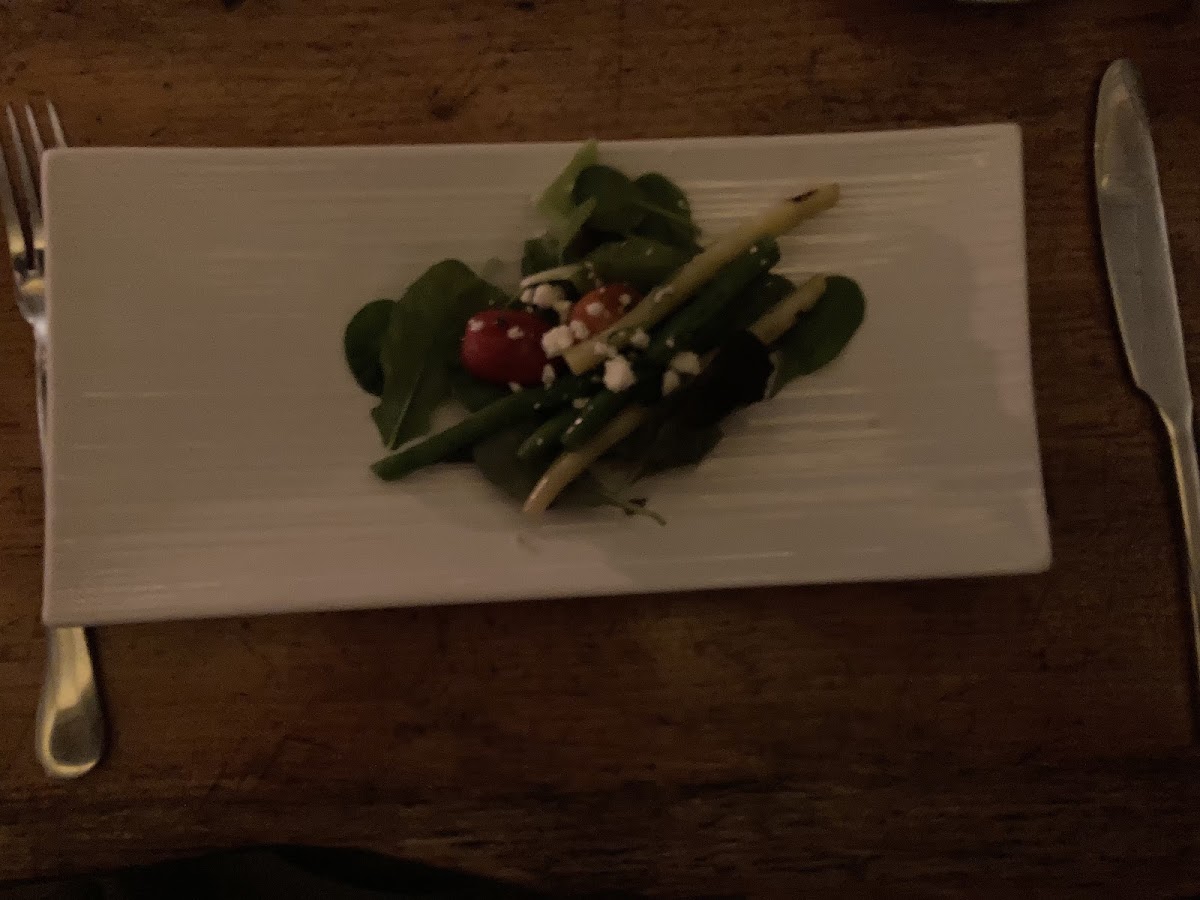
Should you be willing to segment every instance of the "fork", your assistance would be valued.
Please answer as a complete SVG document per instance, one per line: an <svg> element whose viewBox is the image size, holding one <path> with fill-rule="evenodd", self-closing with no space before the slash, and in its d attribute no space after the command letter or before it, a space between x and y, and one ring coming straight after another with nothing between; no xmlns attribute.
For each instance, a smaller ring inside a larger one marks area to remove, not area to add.
<svg viewBox="0 0 1200 900"><path fill-rule="evenodd" d="M105 743L105 726L87 634L81 627L47 628L47 659L45 677L37 711L35 749L39 761L49 777L75 778L91 770L101 758ZM34 334L37 417L43 468L45 472L47 379L45 366L47 333L44 283L46 243L39 191L41 164L45 147L32 106L26 103L24 111L33 152L28 154L12 106L5 106L12 145L9 149L19 178L12 178L0 147L0 210L5 224L13 271L16 302L22 317L31 325ZM47 102L46 113L56 147L67 146L54 104Z"/></svg>

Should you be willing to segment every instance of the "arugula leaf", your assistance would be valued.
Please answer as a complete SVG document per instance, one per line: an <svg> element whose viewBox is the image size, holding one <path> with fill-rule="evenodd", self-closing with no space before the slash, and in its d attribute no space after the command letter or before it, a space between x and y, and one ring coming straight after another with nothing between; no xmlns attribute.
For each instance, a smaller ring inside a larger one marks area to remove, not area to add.
<svg viewBox="0 0 1200 900"><path fill-rule="evenodd" d="M586 258L593 266L602 281L628 283L644 292L662 283L695 254L691 251L668 245L646 237L632 236L622 240L602 245L590 253Z"/></svg>
<svg viewBox="0 0 1200 900"><path fill-rule="evenodd" d="M380 403L371 412L385 446L392 449L428 430L433 413L447 397L450 389L449 367L456 362L458 343L468 318L489 305L507 303L508 297L504 292L480 278L461 261L450 259L435 264L410 285L401 300L394 304L382 342L379 359L384 378Z"/></svg>
<svg viewBox="0 0 1200 900"><path fill-rule="evenodd" d="M842 276L829 276L825 290L811 310L804 314L776 345L777 361L775 375L769 389L769 396L774 396L788 383L796 377L813 373L833 361L843 350L863 322L865 314L865 298L859 285L852 279Z"/></svg>
<svg viewBox="0 0 1200 900"><path fill-rule="evenodd" d="M345 328L343 344L345 358L352 375L359 386L368 393L379 396L383 393L384 375L380 360L380 352L395 301L385 298L369 302L357 311Z"/></svg>
<svg viewBox="0 0 1200 900"><path fill-rule="evenodd" d="M545 465L523 461L517 455L517 450L536 428L538 423L528 422L499 432L475 445L473 455L475 465L488 481L516 502L523 502L537 483L545 469ZM581 507L614 506L631 515L645 515L665 525L661 516L645 508L645 501L623 499L606 488L590 471L574 481L556 500L555 507Z"/></svg>
<svg viewBox="0 0 1200 900"><path fill-rule="evenodd" d="M695 252L699 249L695 239L698 229L694 224L689 200L683 190L661 173L648 172L633 180L643 197L659 208L670 211L676 215L682 217L684 221L655 212L650 212L636 230L637 234L654 239L666 244Z"/></svg>
<svg viewBox="0 0 1200 900"><path fill-rule="evenodd" d="M591 139L581 146L561 172L542 194L536 204L537 210L548 219L555 220L568 216L576 205L572 197L573 189L579 173L586 168L597 164L599 156L597 140Z"/></svg>

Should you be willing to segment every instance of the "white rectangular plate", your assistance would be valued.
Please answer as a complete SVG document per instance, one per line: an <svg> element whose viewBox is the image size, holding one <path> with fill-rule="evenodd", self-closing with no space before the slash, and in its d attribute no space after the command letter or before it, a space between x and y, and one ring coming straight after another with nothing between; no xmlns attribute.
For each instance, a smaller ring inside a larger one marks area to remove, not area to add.
<svg viewBox="0 0 1200 900"><path fill-rule="evenodd" d="M868 298L867 322L836 364L728 421L726 440L697 470L656 477L644 487L668 526L610 511L556 513L533 525L468 467L444 466L390 486L376 481L366 467L382 453L368 413L373 399L357 390L341 359L341 333L350 315L369 298L395 295L432 261L454 255L473 265L518 255L522 240L542 229L529 203L575 149L562 144L286 149L72 149L50 153L46 175L50 349L45 621L55 625L714 587L1034 571L1049 565L1049 544L1031 391L1019 130L1006 125L887 133L608 143L602 155L628 171L661 170L684 185L708 234L715 234L774 200L830 179L843 184L843 203L783 240L783 273L838 271L859 279Z"/></svg>

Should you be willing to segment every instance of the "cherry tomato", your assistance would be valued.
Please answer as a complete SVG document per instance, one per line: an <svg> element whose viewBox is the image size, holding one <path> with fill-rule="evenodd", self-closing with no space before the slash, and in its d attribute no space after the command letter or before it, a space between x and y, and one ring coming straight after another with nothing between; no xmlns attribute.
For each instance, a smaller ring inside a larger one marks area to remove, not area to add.
<svg viewBox="0 0 1200 900"><path fill-rule="evenodd" d="M463 365L474 376L485 381L498 384L518 383L524 386L540 384L547 358L541 344L541 337L548 327L545 321L533 313L522 310L492 310L481 311L469 320L462 340L460 354Z"/></svg>
<svg viewBox="0 0 1200 900"><path fill-rule="evenodd" d="M581 321L593 335L611 326L642 299L642 295L629 285L616 283L599 287L582 296L572 307L570 321Z"/></svg>

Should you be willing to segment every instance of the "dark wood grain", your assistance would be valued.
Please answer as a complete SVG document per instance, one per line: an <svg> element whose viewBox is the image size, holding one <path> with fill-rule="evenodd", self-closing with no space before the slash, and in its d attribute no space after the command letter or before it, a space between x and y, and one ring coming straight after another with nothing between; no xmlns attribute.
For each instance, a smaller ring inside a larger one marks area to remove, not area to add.
<svg viewBox="0 0 1200 900"><path fill-rule="evenodd" d="M1200 369L1200 65L1200 13L1184 0L1048 0L1018 8L977 9L929 0L663 0L248 1L231 13L215 0L0 1L0 78L4 99L52 96L79 145L283 145L837 131L1016 119L1025 128L1033 348L1046 487L1052 513L1055 566L1046 576L914 584L781 589L108 628L97 634L116 740L104 767L73 785L44 781L29 750L43 651L38 622L42 513L28 333L11 304L0 302L0 878L88 870L216 847L281 840L361 845L556 890L699 894L1176 895L1200 892L1200 751L1195 750L1178 523L1163 438L1125 373L1097 250L1089 164L1092 95L1107 61L1130 54L1146 72L1193 370Z"/></svg>

